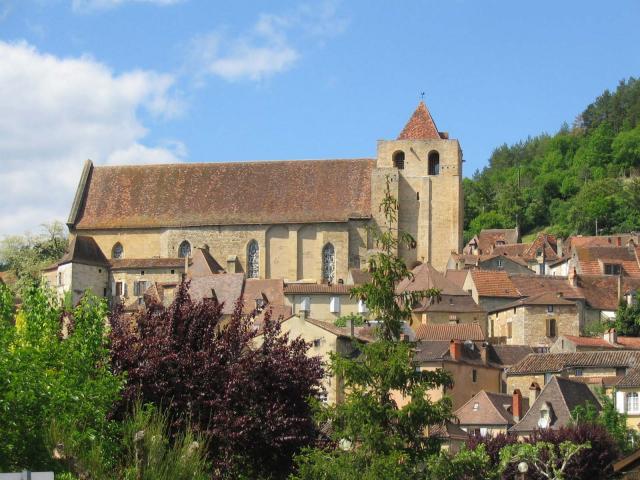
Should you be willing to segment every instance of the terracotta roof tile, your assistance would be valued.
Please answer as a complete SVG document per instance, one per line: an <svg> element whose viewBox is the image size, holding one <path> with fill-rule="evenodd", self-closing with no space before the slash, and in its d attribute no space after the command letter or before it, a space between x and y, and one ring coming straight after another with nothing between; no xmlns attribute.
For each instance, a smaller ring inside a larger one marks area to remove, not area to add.
<svg viewBox="0 0 640 480"><path fill-rule="evenodd" d="M180 268L185 266L185 258L153 258L135 259L123 258L121 259L109 259L109 264L112 269L117 270L122 269L155 268Z"/></svg>
<svg viewBox="0 0 640 480"><path fill-rule="evenodd" d="M617 309L619 303L618 296L618 276L600 275L596 276L578 275L578 285L582 294L587 302L592 308L601 310L614 311ZM623 276L621 279L622 283L622 294L630 290L636 290L640 289L640 278L635 278Z"/></svg>
<svg viewBox="0 0 640 480"><path fill-rule="evenodd" d="M283 279L246 279L243 291L243 308L245 313L249 313L255 309L257 299L266 299L269 306L280 306L285 304L284 287Z"/></svg>
<svg viewBox="0 0 640 480"><path fill-rule="evenodd" d="M585 275L600 275L604 274L604 264L611 264L621 265L623 270L623 276L628 276L640 278L640 266L636 257L635 249L630 249L625 246L620 247L614 246L590 246L586 247L576 247L574 250L578 265L578 273Z"/></svg>
<svg viewBox="0 0 640 480"><path fill-rule="evenodd" d="M521 306L538 305L555 305L576 306L576 302L568 300L554 293L544 292L539 294L528 297L522 298L513 302L503 305L493 310L494 312L499 311L504 311L512 308L516 308Z"/></svg>
<svg viewBox="0 0 640 480"><path fill-rule="evenodd" d="M452 295L460 295L465 296L469 294L463 290L454 283L446 278L446 277L427 262L416 267L412 271L412 278L406 278L401 281L396 288L397 292L412 291L421 291L435 288L440 290L441 294Z"/></svg>
<svg viewBox="0 0 640 480"><path fill-rule="evenodd" d="M636 245L640 245L640 235L636 233L623 233L621 234L598 236L572 236L567 239L565 243L569 247L605 246L616 246L619 242L622 246L626 246L631 239Z"/></svg>
<svg viewBox="0 0 640 480"><path fill-rule="evenodd" d="M513 395L489 392L481 390L466 403L453 413L458 419L460 425L472 425L476 426L487 425L500 425L511 426L515 424L512 411ZM525 412L529 409L529 399L523 396L522 401L522 411Z"/></svg>
<svg viewBox="0 0 640 480"><path fill-rule="evenodd" d="M508 375L518 375L538 373L555 373L560 372L568 368L583 367L605 368L624 367L635 367L640 361L640 352L636 351L623 350L619 351L588 351L569 353L553 353L531 354L513 366L507 371Z"/></svg>
<svg viewBox="0 0 640 480"><path fill-rule="evenodd" d="M78 229L177 227L181 226L326 222L344 222L351 218L369 218L371 214L371 173L376 161L370 159L354 159L229 163L192 163L161 165L117 166L93 167L83 194L82 205L73 226Z"/></svg>
<svg viewBox="0 0 640 480"><path fill-rule="evenodd" d="M418 306L414 307L413 311L417 313L434 312L457 313L473 313L486 314L486 312L480 305L476 304L473 298L469 293L465 295L441 295L439 299L431 298L426 298L422 300Z"/></svg>
<svg viewBox="0 0 640 480"><path fill-rule="evenodd" d="M618 387L640 387L640 368L631 368L626 374L617 384Z"/></svg>
<svg viewBox="0 0 640 480"><path fill-rule="evenodd" d="M519 237L519 233L517 229L484 229L470 241L466 244L464 251L468 253L473 253L467 249L469 249L472 243L477 242L477 247L480 254L489 254L499 244L517 244Z"/></svg>
<svg viewBox="0 0 640 480"><path fill-rule="evenodd" d="M545 293L561 294L565 299L582 299L584 296L579 288L572 287L567 278L568 277L556 276L534 275L511 274L510 279L512 283L521 295L528 297Z"/></svg>
<svg viewBox="0 0 640 480"><path fill-rule="evenodd" d="M490 297L500 297L517 298L521 296L519 292L511 280L507 272L503 271L494 271L472 270L471 275L479 296Z"/></svg>
<svg viewBox="0 0 640 480"><path fill-rule="evenodd" d="M445 278L458 287L458 288L463 289L464 284L468 274L468 270L447 270L445 273Z"/></svg>
<svg viewBox="0 0 640 480"><path fill-rule="evenodd" d="M590 337L582 336L564 335L563 337L573 343L577 347L600 349L638 350L640 350L640 338L636 337L617 336L615 344L610 343L602 337Z"/></svg>
<svg viewBox="0 0 640 480"><path fill-rule="evenodd" d="M233 313L236 302L241 298L243 289L244 277L243 273L228 273L196 278L191 280L189 286L189 294L194 301L199 301L206 298L212 298L215 291L215 296L219 303L223 304L223 308L222 313L229 314Z"/></svg>
<svg viewBox="0 0 640 480"><path fill-rule="evenodd" d="M329 284L306 283L289 283L284 288L284 294L335 294L348 295L353 287L352 285L336 284L327 285Z"/></svg>
<svg viewBox="0 0 640 480"><path fill-rule="evenodd" d="M434 121L424 102L421 101L402 131L398 136L398 140L416 140L439 139L441 138Z"/></svg>
<svg viewBox="0 0 640 480"><path fill-rule="evenodd" d="M417 340L437 340L441 341L460 340L485 341L485 336L479 324L473 323L469 324L456 324L452 325L446 324L420 324L414 328L415 334Z"/></svg>

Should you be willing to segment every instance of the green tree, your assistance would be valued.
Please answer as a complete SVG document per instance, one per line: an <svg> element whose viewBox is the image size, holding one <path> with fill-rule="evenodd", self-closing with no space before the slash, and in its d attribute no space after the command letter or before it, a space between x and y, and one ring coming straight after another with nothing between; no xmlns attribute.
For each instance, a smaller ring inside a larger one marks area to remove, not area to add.
<svg viewBox="0 0 640 480"><path fill-rule="evenodd" d="M624 299L620 301L616 314L614 325L618 334L625 336L633 336L635 337L640 336L640 303L636 303L633 305L628 305Z"/></svg>
<svg viewBox="0 0 640 480"><path fill-rule="evenodd" d="M500 451L501 470L506 469L510 464L515 463L523 462L527 464L528 468L538 473L546 479L551 480L567 480L566 471L569 466L572 459L582 451L592 447L588 442L577 444L570 441L564 441L558 445L548 442L542 441L535 443L518 443L506 446Z"/></svg>
<svg viewBox="0 0 640 480"><path fill-rule="evenodd" d="M331 369L343 383L346 394L343 403L320 408L317 417L321 424L330 426L331 448L315 448L307 450L296 458L297 472L292 479L334 479L361 478L415 479L424 477L423 471L428 457L439 450L439 441L426 435L427 426L440 424L451 417L451 403L448 397L432 402L427 393L430 389L451 386L451 377L444 371L418 371L413 361L415 345L397 341L403 322L409 318L413 304L420 298L439 295L437 290L399 294L395 291L397 283L412 276L403 261L397 257L397 246L402 242L412 245L411 237L394 229L398 206L397 201L390 193L390 181L387 177L387 187L381 208L388 223L374 234L380 251L372 257L369 264L372 279L370 283L353 289L353 295L365 300L374 317L381 320L380 340L369 344L355 343L360 355L356 358L331 354ZM397 402L400 398L404 399L403 405Z"/></svg>
<svg viewBox="0 0 640 480"><path fill-rule="evenodd" d="M493 467L490 456L487 453L485 445L480 444L474 449L464 448L454 455L444 451L431 457L427 463L426 474L426 480L497 480L499 477L497 469Z"/></svg>

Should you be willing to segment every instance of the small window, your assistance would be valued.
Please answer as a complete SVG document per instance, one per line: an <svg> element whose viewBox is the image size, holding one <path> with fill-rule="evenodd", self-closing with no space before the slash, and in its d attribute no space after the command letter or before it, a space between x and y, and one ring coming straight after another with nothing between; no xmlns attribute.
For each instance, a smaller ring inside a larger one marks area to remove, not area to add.
<svg viewBox="0 0 640 480"><path fill-rule="evenodd" d="M319 348L321 346L322 340L321 338L317 338L313 340L313 345L315 348Z"/></svg>
<svg viewBox="0 0 640 480"><path fill-rule="evenodd" d="M124 257L124 250L122 244L118 242L113 246L112 253L112 258L117 259L125 258Z"/></svg>
<svg viewBox="0 0 640 480"><path fill-rule="evenodd" d="M547 322L547 337L552 338L553 338L557 336L557 329L556 320L554 319L548 319Z"/></svg>
<svg viewBox="0 0 640 480"><path fill-rule="evenodd" d="M478 370L474 369L472 371L472 382L475 383L477 382L477 371Z"/></svg>
<svg viewBox="0 0 640 480"><path fill-rule="evenodd" d="M575 371L575 376L583 376L583 369L581 368L576 368Z"/></svg>
<svg viewBox="0 0 640 480"><path fill-rule="evenodd" d="M170 272L171 274L175 274L175 270L172 269Z"/></svg>
<svg viewBox="0 0 640 480"><path fill-rule="evenodd" d="M428 156L428 175L439 175L440 171L439 153L436 151L431 151Z"/></svg>
<svg viewBox="0 0 640 480"><path fill-rule="evenodd" d="M617 367L616 370L616 376L618 376L618 377L626 375L626 368L624 367Z"/></svg>
<svg viewBox="0 0 640 480"><path fill-rule="evenodd" d="M552 305L547 305L547 313L553 313L554 311L554 306Z"/></svg>
<svg viewBox="0 0 640 480"><path fill-rule="evenodd" d="M513 309L513 314L516 314L517 313L517 309L515 306Z"/></svg>
<svg viewBox="0 0 640 480"><path fill-rule="evenodd" d="M124 283L122 282L115 282L115 295L119 297L123 296L124 292Z"/></svg>
<svg viewBox="0 0 640 480"><path fill-rule="evenodd" d="M134 296L138 296L139 297L143 296L148 287L148 282L144 281L137 281L135 282L134 283Z"/></svg>
<svg viewBox="0 0 640 480"><path fill-rule="evenodd" d="M180 245L178 250L178 254L179 258L183 258L190 257L191 255L191 247L190 243L186 240L184 240Z"/></svg>
<svg viewBox="0 0 640 480"><path fill-rule="evenodd" d="M303 297L300 303L300 310L302 311L309 312L310 310L310 297Z"/></svg>
<svg viewBox="0 0 640 480"><path fill-rule="evenodd" d="M479 402L474 402L473 409L473 411L478 411L479 409Z"/></svg>
<svg viewBox="0 0 640 480"><path fill-rule="evenodd" d="M497 266L498 268L502 268L503 266L503 260L502 258L498 258L497 261Z"/></svg>
<svg viewBox="0 0 640 480"><path fill-rule="evenodd" d="M512 322L507 322L507 336L510 340L512 337Z"/></svg>
<svg viewBox="0 0 640 480"><path fill-rule="evenodd" d="M141 275L144 275L145 273L145 271L143 270L141 270Z"/></svg>
<svg viewBox="0 0 640 480"><path fill-rule="evenodd" d="M332 296L330 300L330 312L332 313L336 313L336 314L340 313L340 297L338 296Z"/></svg>
<svg viewBox="0 0 640 480"><path fill-rule="evenodd" d="M405 163L405 155L403 151L398 151L393 154L393 163L395 168L400 169L398 170L404 169Z"/></svg>
<svg viewBox="0 0 640 480"><path fill-rule="evenodd" d="M620 275L621 273L621 265L617 264L605 264L604 267L604 271L605 275Z"/></svg>
<svg viewBox="0 0 640 480"><path fill-rule="evenodd" d="M98 273L102 273L102 269L100 267L98 270Z"/></svg>

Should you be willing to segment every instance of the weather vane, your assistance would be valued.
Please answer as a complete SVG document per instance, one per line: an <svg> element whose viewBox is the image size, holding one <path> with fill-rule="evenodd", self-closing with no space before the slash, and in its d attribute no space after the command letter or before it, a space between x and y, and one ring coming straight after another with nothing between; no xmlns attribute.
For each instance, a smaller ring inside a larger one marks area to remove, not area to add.
<svg viewBox="0 0 640 480"><path fill-rule="evenodd" d="M420 94L422 102L424 99L425 93L423 90Z"/></svg>

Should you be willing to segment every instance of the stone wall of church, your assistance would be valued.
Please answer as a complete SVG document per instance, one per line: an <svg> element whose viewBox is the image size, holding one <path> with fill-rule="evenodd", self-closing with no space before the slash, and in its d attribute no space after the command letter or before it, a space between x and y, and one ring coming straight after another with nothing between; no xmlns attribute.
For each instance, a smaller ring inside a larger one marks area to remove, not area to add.
<svg viewBox="0 0 640 480"><path fill-rule="evenodd" d="M335 250L335 279L347 279L349 268L363 268L370 243L365 221L353 221L341 223L294 224L284 225L238 225L138 230L82 231L82 235L93 236L105 255L110 258L113 247L117 242L123 245L125 258L177 258L180 244L185 240L189 242L192 248L208 246L210 253L222 267L226 268L228 256L237 256L238 271L247 272L247 248L250 240L257 240L259 247L259 269L261 278L281 278L291 281L306 279L320 281L322 277L322 250L327 243L331 243Z"/></svg>

